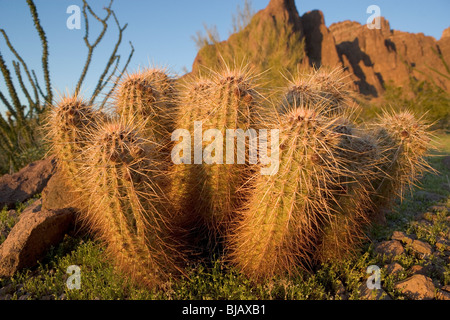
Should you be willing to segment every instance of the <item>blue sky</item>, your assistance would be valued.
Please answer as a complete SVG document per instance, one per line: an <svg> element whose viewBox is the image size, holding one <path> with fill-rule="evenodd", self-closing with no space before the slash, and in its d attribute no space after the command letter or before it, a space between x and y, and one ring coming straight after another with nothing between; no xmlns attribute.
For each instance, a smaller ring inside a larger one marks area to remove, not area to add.
<svg viewBox="0 0 450 320"><path fill-rule="evenodd" d="M199 30L203 30L203 24L216 25L222 41L227 38L232 27L232 16L238 4L243 5L244 0L167 0L163 1L149 0L115 0L113 7L121 24L128 23L121 48L122 61L126 59L129 49L128 41L132 41L135 48L135 53L129 68L130 72L141 66L145 67L152 63L168 66L175 72L181 74L185 68L189 70L196 55L196 47L191 37ZM450 26L450 0L395 0L341 0L295 0L300 15L315 8L324 11L326 25L345 20L352 20L365 23L370 14L366 13L367 6L374 4L380 7L382 15L389 20L393 29L417 33L421 32L439 39L444 29ZM69 5L82 5L82 0L35 0L40 18L48 37L50 54L50 69L53 87L59 92L72 89L80 74L87 52L83 43L84 25L78 30L70 30L65 26L69 14L65 13ZM41 48L25 0L0 0L0 28L5 29L17 50L28 63L30 68L40 71ZM96 81L104 66L104 61L109 55L117 37L116 26L112 24L103 41L95 54L83 91L87 93L95 87ZM93 9L102 16L105 14L102 8L108 4L110 0L90 0ZM256 12L267 6L269 0L252 0L252 7ZM12 60L12 56L0 38L0 51L7 62ZM99 28L93 28L90 36L95 36ZM5 91L5 86L0 79L0 90ZM97 25L93 20L91 26Z"/></svg>

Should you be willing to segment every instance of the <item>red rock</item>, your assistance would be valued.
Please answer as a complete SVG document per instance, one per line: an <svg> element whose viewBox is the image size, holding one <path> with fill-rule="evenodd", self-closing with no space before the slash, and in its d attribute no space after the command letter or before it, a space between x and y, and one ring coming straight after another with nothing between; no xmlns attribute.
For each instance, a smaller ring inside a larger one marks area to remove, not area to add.
<svg viewBox="0 0 450 320"><path fill-rule="evenodd" d="M450 300L450 293L445 291L439 290L436 295L436 299L439 300Z"/></svg>
<svg viewBox="0 0 450 320"><path fill-rule="evenodd" d="M14 206L18 203L24 202L37 194L41 193L50 178L56 170L56 161L53 157L43 160L37 161L30 164L18 172L11 175L7 174L1 177L0 178L0 209L6 206L10 209L15 207Z"/></svg>
<svg viewBox="0 0 450 320"><path fill-rule="evenodd" d="M415 300L430 300L435 298L435 287L431 279L432 278L427 277L423 275L416 274L408 278L395 284L394 288L402 292L408 299Z"/></svg>
<svg viewBox="0 0 450 320"><path fill-rule="evenodd" d="M404 253L405 251L402 245L399 241L395 240L392 240L388 241L384 241L379 244L375 249L376 252L391 258L400 255Z"/></svg>
<svg viewBox="0 0 450 320"><path fill-rule="evenodd" d="M433 250L430 244L427 243L419 240L414 240L411 245L411 248L422 257L426 257L432 254Z"/></svg>
<svg viewBox="0 0 450 320"><path fill-rule="evenodd" d="M306 53L309 59L309 65L318 67L324 65L334 67L342 64L336 49L336 44L333 36L326 26L323 13L317 9L306 13L301 17L305 38Z"/></svg>
<svg viewBox="0 0 450 320"><path fill-rule="evenodd" d="M305 13L302 17L299 16L294 0L271 0L268 6L257 13L252 19L251 28L246 28L238 34L233 34L227 40L199 51L192 68L194 73L198 71L200 65L212 66L213 61L206 61L206 57L215 52L217 56L215 63L219 60L219 53L232 52L243 43L250 61L259 67L271 57L260 56L272 52L271 48L275 47L281 50L278 54L287 58L281 60L281 68L292 68L292 61L284 61L298 54L299 47L294 44L305 41L305 55L297 61L297 65L302 67L315 65L342 66L347 70L356 89L370 97L377 97L383 94L385 85L390 82L395 86L402 86L408 93L410 77L420 80L429 80L430 75L436 84L450 93L450 83L445 66L440 57L439 52L445 61L450 62L450 28L446 29L439 41L422 33L415 34L391 29L388 19L381 17L381 29L370 29L358 22L346 21L333 24L327 29L322 12L316 10ZM260 35L272 34L277 31L275 39L280 39L280 43L268 43L268 37Z"/></svg>
<svg viewBox="0 0 450 320"><path fill-rule="evenodd" d="M0 247L0 276L11 276L17 271L23 268L35 266L37 261L43 257L48 249L61 241L66 233L71 229L74 221L74 213L71 209L53 210L42 210L41 205L41 199L35 202L22 213L20 219L11 230L7 238Z"/></svg>

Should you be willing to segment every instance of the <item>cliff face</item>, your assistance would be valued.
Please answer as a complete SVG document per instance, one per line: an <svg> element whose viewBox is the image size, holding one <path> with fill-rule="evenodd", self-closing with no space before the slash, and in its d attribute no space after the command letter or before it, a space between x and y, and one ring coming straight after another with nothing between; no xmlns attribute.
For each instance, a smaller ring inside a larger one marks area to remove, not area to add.
<svg viewBox="0 0 450 320"><path fill-rule="evenodd" d="M408 87L410 76L420 80L428 80L433 81L446 91L450 92L449 72L443 60L450 66L450 28L446 29L438 42L431 36L391 30L387 19L381 18L381 29L370 29L360 23L348 21L336 23L327 28L323 13L317 10L311 11L299 16L294 0L271 0L268 6L256 14L249 25L241 32L231 35L229 39L220 43L203 48L198 54L193 66L194 73L202 64L211 67L222 59L240 61L244 59L262 70L269 68L293 72L300 66L343 66L350 74L355 86L362 94L372 97L376 97L383 93L384 84L391 81L394 85Z"/></svg>
<svg viewBox="0 0 450 320"><path fill-rule="evenodd" d="M432 37L420 33L416 34L401 31L391 30L387 19L381 18L381 29L370 29L356 22L345 21L331 25L329 29L335 38L336 46L344 66L348 68L353 75L353 79L358 86L361 93L376 96L383 92L383 83L391 81L398 86L407 86L411 76L419 80L432 80L443 89L450 92L450 80L441 75L446 75L445 66L440 57L441 52L445 60L450 61L448 55L450 54L448 46L450 38L437 41Z"/></svg>
<svg viewBox="0 0 450 320"><path fill-rule="evenodd" d="M241 31L230 36L228 40L203 47L199 52L194 62L192 69L194 73L201 70L200 66L205 66L211 68L222 64L222 60L231 65L235 63L239 65L243 62L251 64L261 72L268 70L268 75L275 83L280 82L283 78L279 70L290 72L294 72L298 64L305 60L304 47L304 35L303 26L295 4L294 0L272 0L266 8L256 13L249 24Z"/></svg>

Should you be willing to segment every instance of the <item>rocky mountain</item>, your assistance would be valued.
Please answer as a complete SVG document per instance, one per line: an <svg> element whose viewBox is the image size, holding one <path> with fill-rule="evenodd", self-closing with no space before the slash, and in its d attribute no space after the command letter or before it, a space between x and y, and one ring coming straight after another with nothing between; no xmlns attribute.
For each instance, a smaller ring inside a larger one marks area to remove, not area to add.
<svg viewBox="0 0 450 320"><path fill-rule="evenodd" d="M376 96L382 92L384 83L392 81L393 85L402 86L407 85L411 76L419 80L426 80L433 81L442 88L450 92L450 81L449 74L440 56L446 61L450 63L450 37L444 37L437 41L432 36L426 36L422 33L415 34L391 29L389 22L381 17L381 29L370 29L356 22L346 21L331 25L329 29L333 35L336 43L336 47L342 62L352 73L361 93Z"/></svg>
<svg viewBox="0 0 450 320"><path fill-rule="evenodd" d="M356 89L361 93L369 97L378 97L383 93L385 84L392 81L393 85L408 88L410 77L433 82L450 93L450 28L444 30L440 41L421 33L415 34L391 29L388 21L381 17L381 29L371 29L357 22L345 21L333 24L327 29L323 13L318 10L310 11L300 17L294 0L271 0L266 8L256 13L247 27L241 31L230 36L228 40L204 47L199 52L193 64L193 72L199 71L201 65L211 67L223 61L229 62L246 60L261 70L270 69L269 73L276 81L282 79L278 70L283 70L285 74L294 72L300 67L325 66L335 67L342 66L348 71Z"/></svg>

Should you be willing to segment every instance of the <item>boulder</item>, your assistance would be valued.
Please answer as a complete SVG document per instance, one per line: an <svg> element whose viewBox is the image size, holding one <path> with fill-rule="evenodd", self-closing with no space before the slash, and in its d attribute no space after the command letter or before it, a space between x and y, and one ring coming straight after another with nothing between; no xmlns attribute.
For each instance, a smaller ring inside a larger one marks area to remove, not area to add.
<svg viewBox="0 0 450 320"><path fill-rule="evenodd" d="M392 300L392 298L382 289L368 289L366 284L363 284L360 288L360 299L365 300Z"/></svg>
<svg viewBox="0 0 450 320"><path fill-rule="evenodd" d="M17 271L23 268L35 266L39 259L43 258L50 247L58 244L63 238L65 234L73 228L75 217L74 211L70 209L52 210L42 210L42 200L37 200L22 213L20 219L11 230L7 238L0 247L0 276L8 277L13 275Z"/></svg>
<svg viewBox="0 0 450 320"><path fill-rule="evenodd" d="M42 208L45 210L57 210L65 208L71 208L76 210L77 202L77 196L70 184L68 180L61 171L58 170L50 179L42 192Z"/></svg>
<svg viewBox="0 0 450 320"><path fill-rule="evenodd" d="M397 240L407 244L411 244L414 240L414 238L412 235L408 235L405 233L401 231L394 231L391 237L392 240Z"/></svg>
<svg viewBox="0 0 450 320"><path fill-rule="evenodd" d="M420 274L416 274L406 279L395 284L393 287L403 293L408 299L415 300L430 300L435 298L435 290L436 290L431 278Z"/></svg>
<svg viewBox="0 0 450 320"><path fill-rule="evenodd" d="M433 250L430 244L427 243L419 240L414 240L411 244L411 249L422 257L427 257L433 253Z"/></svg>
<svg viewBox="0 0 450 320"><path fill-rule="evenodd" d="M385 266L385 267L387 274L392 275L398 274L399 273L405 269L398 263L394 262L392 263Z"/></svg>
<svg viewBox="0 0 450 320"><path fill-rule="evenodd" d="M56 162L55 158L51 157L44 160L37 161L30 164L18 172L11 175L7 174L0 177L0 209L6 206L10 209L13 209L17 203L25 202L37 194L41 193L50 178L54 173L56 169Z"/></svg>
<svg viewBox="0 0 450 320"><path fill-rule="evenodd" d="M431 265L422 266L420 265L413 265L408 271L409 274L419 274L427 276L431 275L432 269Z"/></svg>
<svg viewBox="0 0 450 320"><path fill-rule="evenodd" d="M387 241L384 241L377 245L375 249L375 252L379 254L383 255L389 258L392 258L399 255L403 254L405 251L400 241L396 240L391 240Z"/></svg>

